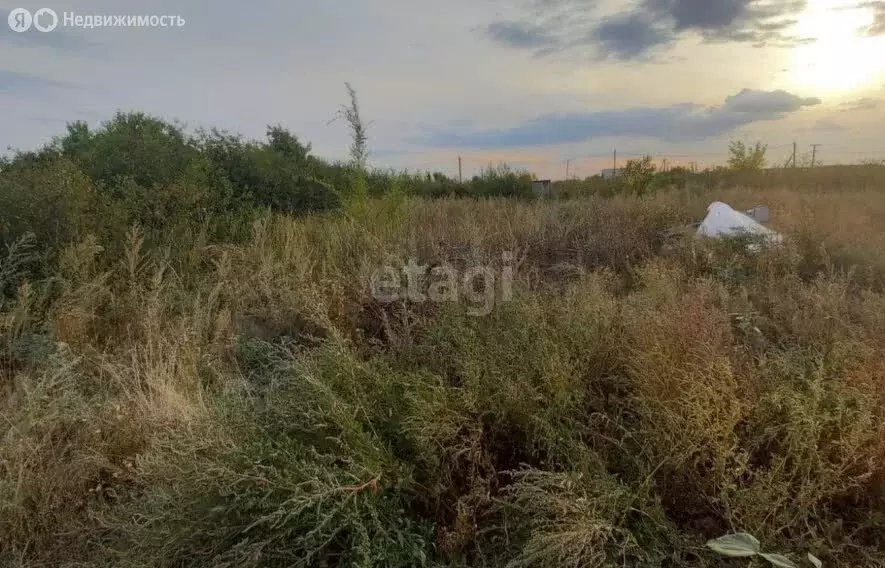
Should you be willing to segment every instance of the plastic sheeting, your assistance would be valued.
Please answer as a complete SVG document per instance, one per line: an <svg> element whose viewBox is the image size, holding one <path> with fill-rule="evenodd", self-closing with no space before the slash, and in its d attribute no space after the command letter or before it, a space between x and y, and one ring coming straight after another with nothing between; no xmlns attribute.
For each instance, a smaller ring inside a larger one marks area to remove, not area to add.
<svg viewBox="0 0 885 568"><path fill-rule="evenodd" d="M782 236L776 232L764 226L749 216L733 209L727 204L720 202L713 202L708 208L708 214L697 230L697 235L716 238L720 238L724 236L751 235L757 235L770 243L782 243ZM767 219L767 209L764 215Z"/></svg>

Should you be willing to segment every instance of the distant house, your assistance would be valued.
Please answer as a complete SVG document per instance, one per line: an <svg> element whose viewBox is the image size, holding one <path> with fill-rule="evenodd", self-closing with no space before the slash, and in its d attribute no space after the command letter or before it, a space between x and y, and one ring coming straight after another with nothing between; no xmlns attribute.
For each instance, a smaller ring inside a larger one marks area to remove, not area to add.
<svg viewBox="0 0 885 568"><path fill-rule="evenodd" d="M622 176L622 170L612 168L609 168L601 170L600 174L603 179L614 179Z"/></svg>
<svg viewBox="0 0 885 568"><path fill-rule="evenodd" d="M537 180L532 182L532 190L534 195L539 196L548 196L551 194L552 186L552 181L548 179L546 180Z"/></svg>

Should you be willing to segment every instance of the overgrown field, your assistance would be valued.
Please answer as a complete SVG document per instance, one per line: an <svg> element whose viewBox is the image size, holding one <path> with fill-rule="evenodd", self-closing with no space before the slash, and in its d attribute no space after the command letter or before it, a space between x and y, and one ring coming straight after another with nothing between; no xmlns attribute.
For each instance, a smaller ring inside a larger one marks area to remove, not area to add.
<svg viewBox="0 0 885 568"><path fill-rule="evenodd" d="M809 551L831 566L885 565L885 193L848 189L827 194L781 190L670 191L644 198L595 198L533 203L503 199L426 201L389 197L315 216L257 215L234 243L211 238L203 225L165 235L133 227L123 243L82 235L47 258L27 236L11 244L0 265L0 566L228 567L253 566L726 566L702 544L732 530L753 533L768 550L806 564ZM512 297L497 295L487 315L474 315L470 301L380 303L370 291L373 271L410 260L430 266L486 266L498 276L512 270ZM714 198L738 207L769 204L774 226L789 237L785 247L750 255L738 242L662 241L661 231L700 218Z"/></svg>

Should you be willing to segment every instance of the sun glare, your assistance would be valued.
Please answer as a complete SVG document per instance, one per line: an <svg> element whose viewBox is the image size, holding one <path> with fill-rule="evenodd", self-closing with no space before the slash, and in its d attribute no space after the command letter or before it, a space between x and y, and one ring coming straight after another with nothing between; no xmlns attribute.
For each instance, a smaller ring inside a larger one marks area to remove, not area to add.
<svg viewBox="0 0 885 568"><path fill-rule="evenodd" d="M802 45L793 50L791 66L793 81L797 86L813 90L818 94L838 94L863 88L875 82L885 80L885 37L864 36L863 29L873 23L874 15L872 7L859 6L856 1L812 0L807 9L800 17L795 28L796 35L803 38L813 38L817 41Z"/></svg>

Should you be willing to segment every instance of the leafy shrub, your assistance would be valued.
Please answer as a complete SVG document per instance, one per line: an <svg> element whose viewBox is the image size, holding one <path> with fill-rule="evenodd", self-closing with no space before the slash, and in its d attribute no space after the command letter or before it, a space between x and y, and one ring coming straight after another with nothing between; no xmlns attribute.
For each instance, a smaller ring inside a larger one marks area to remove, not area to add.
<svg viewBox="0 0 885 568"><path fill-rule="evenodd" d="M28 233L33 233L43 250L56 250L63 244L78 237L85 230L95 230L102 220L101 198L91 181L69 160L55 156L36 161L24 158L5 167L0 174L0 243L8 244Z"/></svg>
<svg viewBox="0 0 885 568"><path fill-rule="evenodd" d="M192 159L197 155L197 151L187 139L180 126L140 113L119 113L96 131L91 131L84 122L76 122L68 125L68 134L54 141L52 148L73 162L99 187L113 194L122 180L128 179L138 186L150 189L175 182L183 175Z"/></svg>
<svg viewBox="0 0 885 568"><path fill-rule="evenodd" d="M625 165L622 171L622 175L627 185L629 191L633 194L641 196L646 194L652 189L652 185L655 180L656 167L652 162L651 156L645 156L638 160L629 160Z"/></svg>
<svg viewBox="0 0 885 568"><path fill-rule="evenodd" d="M739 171L757 171L763 169L766 164L766 159L767 145L764 145L760 142L756 142L755 146L749 146L740 141L732 141L729 145L729 153L728 164L731 169Z"/></svg>
<svg viewBox="0 0 885 568"><path fill-rule="evenodd" d="M532 176L525 172L515 172L505 165L501 165L497 167L489 166L471 180L470 191L472 195L483 197L499 196L504 197L516 197L527 198L532 196Z"/></svg>

